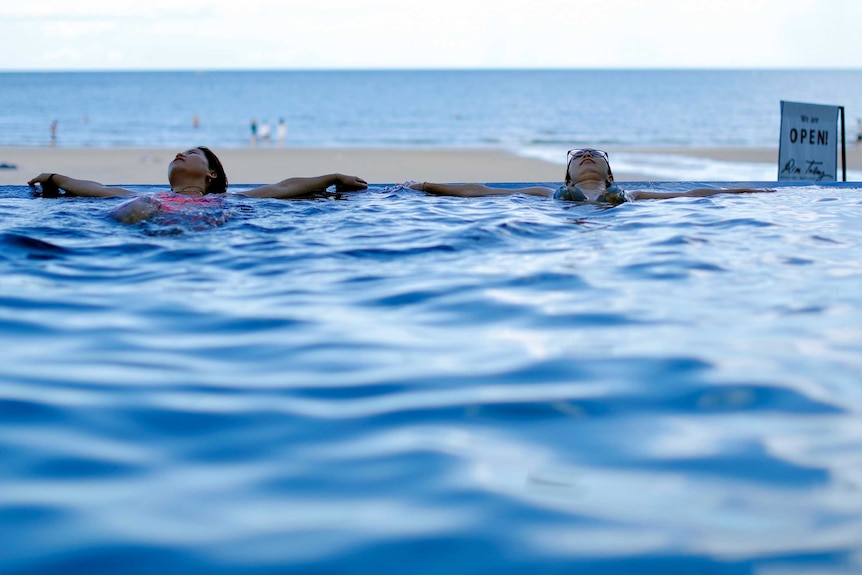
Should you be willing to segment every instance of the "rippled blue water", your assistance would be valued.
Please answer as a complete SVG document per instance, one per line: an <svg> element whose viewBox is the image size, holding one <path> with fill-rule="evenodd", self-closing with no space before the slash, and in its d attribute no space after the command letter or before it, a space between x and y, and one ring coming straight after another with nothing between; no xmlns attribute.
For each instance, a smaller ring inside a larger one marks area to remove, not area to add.
<svg viewBox="0 0 862 575"><path fill-rule="evenodd" d="M846 106L847 141L855 140L855 119L862 116L862 70L447 70L431 71L406 70L400 71L313 71L0 73L0 146L49 145L51 122L58 121L58 146L149 146L177 148L203 143L215 148L248 146L252 118L274 127L280 117L287 121L289 146L400 147L497 147L537 154L584 145L633 146L778 147L781 100ZM197 129L191 125L194 115L200 120Z"/></svg>
<svg viewBox="0 0 862 575"><path fill-rule="evenodd" d="M0 565L6 573L679 573L857 573L862 567L862 198L859 186L781 187L773 194L637 202L610 209L530 197L466 199L429 197L396 187L373 186L367 193L293 201L228 198L229 219L221 226L122 226L107 216L121 200L32 198L26 188L0 188Z"/></svg>

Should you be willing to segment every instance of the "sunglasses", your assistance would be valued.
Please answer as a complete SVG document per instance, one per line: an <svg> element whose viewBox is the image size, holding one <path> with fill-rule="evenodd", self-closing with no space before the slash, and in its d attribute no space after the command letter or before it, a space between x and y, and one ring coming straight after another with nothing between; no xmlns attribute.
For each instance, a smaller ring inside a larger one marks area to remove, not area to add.
<svg viewBox="0 0 862 575"><path fill-rule="evenodd" d="M608 153L604 151L590 148L585 148L581 149L572 149L567 152L567 164L571 162L572 160L580 158L589 153L591 157L598 157L603 158L607 163L609 160Z"/></svg>

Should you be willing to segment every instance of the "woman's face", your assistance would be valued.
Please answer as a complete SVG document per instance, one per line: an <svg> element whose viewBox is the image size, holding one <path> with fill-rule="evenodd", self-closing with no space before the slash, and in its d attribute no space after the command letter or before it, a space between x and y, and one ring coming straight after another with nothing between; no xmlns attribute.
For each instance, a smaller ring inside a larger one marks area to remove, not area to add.
<svg viewBox="0 0 862 575"><path fill-rule="evenodd" d="M576 183L588 180L594 180L598 179L604 181L610 180L610 169L606 155L598 151L594 151L589 149L577 150L574 155L569 155L568 174L569 178L572 183Z"/></svg>
<svg viewBox="0 0 862 575"><path fill-rule="evenodd" d="M178 153L169 165L168 172L168 176L169 180L177 176L201 178L209 177L213 178L217 177L215 171L210 169L208 159L202 150L198 148L193 148L186 151Z"/></svg>

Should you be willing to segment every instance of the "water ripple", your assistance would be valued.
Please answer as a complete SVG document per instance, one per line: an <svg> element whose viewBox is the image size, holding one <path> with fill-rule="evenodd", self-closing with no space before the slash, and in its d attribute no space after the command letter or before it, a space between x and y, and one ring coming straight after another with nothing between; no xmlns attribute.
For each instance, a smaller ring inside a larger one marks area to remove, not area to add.
<svg viewBox="0 0 862 575"><path fill-rule="evenodd" d="M110 220L114 201L33 198L26 189L0 190L0 409L2 567L5 573L106 572L141 573L364 573L397 568L418 573L757 573L857 571L862 512L859 482L862 308L857 188L786 187L771 195L641 202L606 210L530 197L437 198L399 188L373 187L364 194L324 194L303 202L228 198L231 217L215 228L163 235Z"/></svg>

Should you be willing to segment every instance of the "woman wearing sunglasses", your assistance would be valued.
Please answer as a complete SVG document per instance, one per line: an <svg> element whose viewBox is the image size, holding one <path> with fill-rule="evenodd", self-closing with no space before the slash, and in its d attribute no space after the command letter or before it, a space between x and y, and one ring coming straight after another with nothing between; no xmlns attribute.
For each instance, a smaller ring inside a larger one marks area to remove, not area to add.
<svg viewBox="0 0 862 575"><path fill-rule="evenodd" d="M567 154L567 166L564 185L557 189L544 187L496 188L478 184L445 184L424 182L410 184L411 188L433 194L466 197L475 197L497 195L506 195L520 193L573 201L584 201L606 203L617 205L627 201L642 199L660 199L680 197L698 197L726 193L742 193L765 192L773 190L747 188L717 189L700 188L681 192L625 191L615 184L606 151L589 148L570 150Z"/></svg>

